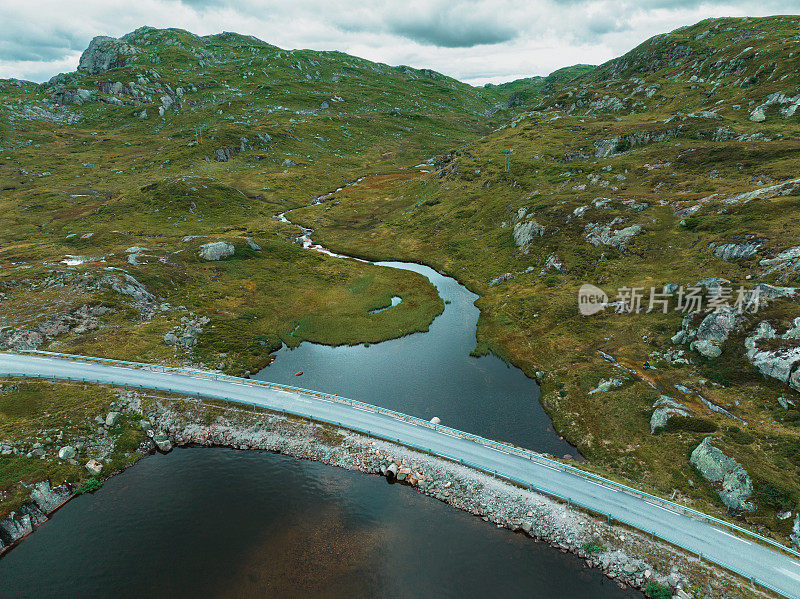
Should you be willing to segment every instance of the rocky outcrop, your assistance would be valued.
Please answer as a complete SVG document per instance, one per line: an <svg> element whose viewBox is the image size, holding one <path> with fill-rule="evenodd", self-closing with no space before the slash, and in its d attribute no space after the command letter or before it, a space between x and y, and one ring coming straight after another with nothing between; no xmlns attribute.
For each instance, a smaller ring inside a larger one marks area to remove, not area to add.
<svg viewBox="0 0 800 599"><path fill-rule="evenodd" d="M764 239L752 239L739 243L722 244L715 247L713 251L714 255L724 260L736 260L749 258L757 253L767 240Z"/></svg>
<svg viewBox="0 0 800 599"><path fill-rule="evenodd" d="M753 491L753 484L750 477L741 465L734 459L727 456L719 449L711 445L712 437L706 437L693 451L690 458L690 462L706 480L717 484L716 488L719 496L725 506L732 510L739 511L751 511L755 508L748 500Z"/></svg>
<svg viewBox="0 0 800 599"><path fill-rule="evenodd" d="M606 139L602 139L595 142L595 148L594 156L597 158L605 158L621 154L631 150L636 147L656 143L663 142L676 137L679 131L676 127L662 132L646 131L642 131Z"/></svg>
<svg viewBox="0 0 800 599"><path fill-rule="evenodd" d="M758 199L770 199L776 197L791 195L800 187L800 178L775 185L774 185L739 194L722 200L721 203L726 204L733 204L746 203Z"/></svg>
<svg viewBox="0 0 800 599"><path fill-rule="evenodd" d="M800 550L800 513L795 518L793 524L792 533L790 537L791 542L794 549Z"/></svg>
<svg viewBox="0 0 800 599"><path fill-rule="evenodd" d="M800 269L800 246L796 246L787 249L781 252L773 258L766 258L759 261L759 265L766 268L762 276L767 276L777 272L781 273L779 277L780 280L785 280L795 273Z"/></svg>
<svg viewBox="0 0 800 599"><path fill-rule="evenodd" d="M56 104L63 105L75 105L79 106L94 100L96 96L95 92L82 88L70 89L62 85L58 85L53 91L51 98Z"/></svg>
<svg viewBox="0 0 800 599"><path fill-rule="evenodd" d="M0 555L40 525L45 522L50 514L72 497L72 491L69 485L65 484L52 488L46 480L32 485L30 492L30 501L4 519L0 521Z"/></svg>
<svg viewBox="0 0 800 599"><path fill-rule="evenodd" d="M665 428L671 416L688 416L690 413L686 406L665 395L661 395L659 399L653 404L654 410L650 421L651 435Z"/></svg>
<svg viewBox="0 0 800 599"><path fill-rule="evenodd" d="M605 392L623 385L624 381L620 379L612 378L610 379L601 379L596 387L588 392L589 395Z"/></svg>
<svg viewBox="0 0 800 599"><path fill-rule="evenodd" d="M517 222L514 227L513 232L514 242L520 251L526 254L529 252L530 246L534 239L543 236L545 229L533 219Z"/></svg>
<svg viewBox="0 0 800 599"><path fill-rule="evenodd" d="M764 102L753 109L750 114L750 120L757 123L764 122L767 118L767 112L770 107L774 105L780 106L779 114L785 118L792 117L800 106L800 95L792 97L783 93L777 92L769 95Z"/></svg>
<svg viewBox="0 0 800 599"><path fill-rule="evenodd" d="M747 357L762 375L774 378L786 384L796 391L800 391L800 346L789 346L776 349L759 349L758 342L774 339L782 339L787 340L800 339L800 317L794 319L793 324L783 335L778 335L773 327L766 321L761 321L752 334L745 339L745 348Z"/></svg>
<svg viewBox="0 0 800 599"><path fill-rule="evenodd" d="M227 258L234 255L235 251L234 245L223 241L219 241L215 242L211 242L201 245L198 256L204 260L215 261Z"/></svg>
<svg viewBox="0 0 800 599"><path fill-rule="evenodd" d="M138 48L115 38L104 36L96 36L90 43L88 47L80 57L78 70L93 74L100 74L125 65L128 59L139 52Z"/></svg>
<svg viewBox="0 0 800 599"><path fill-rule="evenodd" d="M504 273L492 279L489 283L489 286L494 286L513 279L514 275L511 273Z"/></svg>
<svg viewBox="0 0 800 599"><path fill-rule="evenodd" d="M23 327L8 329L0 332L0 347L19 349L36 349L48 340L67 333L80 334L97 329L100 325L98 318L112 310L101 305L91 306L85 305L70 313L58 314L47 319L35 327Z"/></svg>
<svg viewBox="0 0 800 599"><path fill-rule="evenodd" d="M731 332L735 330L743 320L741 312L732 306L722 306L717 311L709 313L701 322L696 331L695 338L689 347L709 358L715 358L721 355L722 350L719 346L727 340Z"/></svg>
<svg viewBox="0 0 800 599"><path fill-rule="evenodd" d="M638 225L634 225L620 229L614 231L613 226L621 222L621 219L615 219L606 225L601 225L597 223L588 223L585 227L585 235L588 242L595 246L604 245L608 245L620 249L624 249L627 244L638 234L642 231L642 227Z"/></svg>

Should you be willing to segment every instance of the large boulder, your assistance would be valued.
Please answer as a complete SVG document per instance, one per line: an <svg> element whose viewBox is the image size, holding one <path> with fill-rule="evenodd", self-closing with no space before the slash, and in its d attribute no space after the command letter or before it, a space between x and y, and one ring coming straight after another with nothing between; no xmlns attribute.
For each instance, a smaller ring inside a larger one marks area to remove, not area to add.
<svg viewBox="0 0 800 599"><path fill-rule="evenodd" d="M792 533L790 537L793 546L796 550L800 550L800 513L795 518L793 525Z"/></svg>
<svg viewBox="0 0 800 599"><path fill-rule="evenodd" d="M96 476L100 474L104 465L96 459L90 459L85 465L86 468L91 475Z"/></svg>
<svg viewBox="0 0 800 599"><path fill-rule="evenodd" d="M671 416L689 416L689 410L682 404L662 394L660 397L653 405L655 409L651 417L650 425L652 434L666 427L668 421Z"/></svg>
<svg viewBox="0 0 800 599"><path fill-rule="evenodd" d="M70 460L76 458L77 452L75 448L71 446L65 446L60 449L58 453L58 457L63 460Z"/></svg>
<svg viewBox="0 0 800 599"><path fill-rule="evenodd" d="M734 459L727 456L719 449L711 445L712 437L706 437L693 451L690 458L690 462L706 480L717 484L717 492L724 505L730 509L737 511L751 511L755 508L748 500L753 491L753 482L742 466Z"/></svg>
<svg viewBox="0 0 800 599"><path fill-rule="evenodd" d="M210 261L215 261L233 256L235 252L235 248L232 244L222 241L205 243L200 247L199 256L203 259Z"/></svg>
<svg viewBox="0 0 800 599"><path fill-rule="evenodd" d="M717 343L722 343L726 341L731 333L743 319L740 313L734 308L730 306L721 306L717 311L709 313L703 320L698 327L697 332L697 339Z"/></svg>
<svg viewBox="0 0 800 599"><path fill-rule="evenodd" d="M544 227L539 224L534 220L528 220L523 222L519 222L514 226L513 233L514 241L519 250L527 254L529 250L529 247L535 238L540 237L544 234Z"/></svg>

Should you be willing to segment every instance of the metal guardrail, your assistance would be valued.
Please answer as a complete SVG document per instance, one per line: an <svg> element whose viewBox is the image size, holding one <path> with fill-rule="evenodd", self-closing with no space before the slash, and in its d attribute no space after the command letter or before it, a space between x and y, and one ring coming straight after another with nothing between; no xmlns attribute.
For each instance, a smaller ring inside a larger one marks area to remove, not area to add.
<svg viewBox="0 0 800 599"><path fill-rule="evenodd" d="M149 370L181 373L195 377L205 377L215 380L230 380L240 384L246 380L248 384L309 395L387 415L406 422L472 441L504 453L513 454L589 479L614 489L637 497L651 499L674 512L708 521L728 528L794 556L800 558L800 553L773 540L721 519L558 461L532 451L482 437L443 425L434 423L389 409L335 395L294 386L238 377L206 371L141 363L111 359L33 350L21 350L21 353L60 357L75 360L122 365L140 370ZM548 489L539 488L514 477L489 470L481 466L445 453L404 443L400 440L354 426L345 426L340 423L292 410L293 414L309 419L347 428L396 443L404 444L507 480L521 486L549 495L641 530L635 524L620 517L605 513ZM726 564L714 559L715 563L773 592L784 594L766 583L741 572ZM109 384L105 381L88 379L84 377L70 377L40 376L40 378ZM695 551L672 539L643 530L691 553ZM225 397L221 398L232 402L264 407L259 404ZM8 376L29 377L27 373L8 373ZM163 390L160 386L140 385L153 390Z"/></svg>

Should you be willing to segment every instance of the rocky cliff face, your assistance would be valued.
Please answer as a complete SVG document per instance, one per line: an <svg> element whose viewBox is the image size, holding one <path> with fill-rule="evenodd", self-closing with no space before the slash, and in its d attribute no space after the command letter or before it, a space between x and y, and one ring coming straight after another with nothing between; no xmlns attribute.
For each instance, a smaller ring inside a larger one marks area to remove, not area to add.
<svg viewBox="0 0 800 599"><path fill-rule="evenodd" d="M124 66L128 57L138 54L139 50L135 47L115 38L104 36L98 36L93 38L88 47L80 57L78 70L91 74L99 74Z"/></svg>

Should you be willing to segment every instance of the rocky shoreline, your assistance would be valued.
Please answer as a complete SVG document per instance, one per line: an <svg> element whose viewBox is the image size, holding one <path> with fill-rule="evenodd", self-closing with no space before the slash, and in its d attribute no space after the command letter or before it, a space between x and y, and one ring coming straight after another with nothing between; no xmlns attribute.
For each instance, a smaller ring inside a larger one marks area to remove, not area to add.
<svg viewBox="0 0 800 599"><path fill-rule="evenodd" d="M758 590L744 589L740 579L700 562L697 558L627 527L589 514L534 492L510 484L466 467L407 448L334 427L267 412L254 412L239 408L222 409L193 400L157 399L141 412L152 425L150 451L170 450L172 445L180 447L226 447L241 450L266 450L362 472L387 476L422 493L470 513L496 525L547 543L564 552L571 552L584 559L588 567L597 567L622 587L629 586L640 589L672 587L676 598L700 597L732 599L757 596ZM29 503L0 523L0 555L31 532L75 494L67 484L51 489L45 481L36 485ZM208 418L213 409L217 417Z"/></svg>

